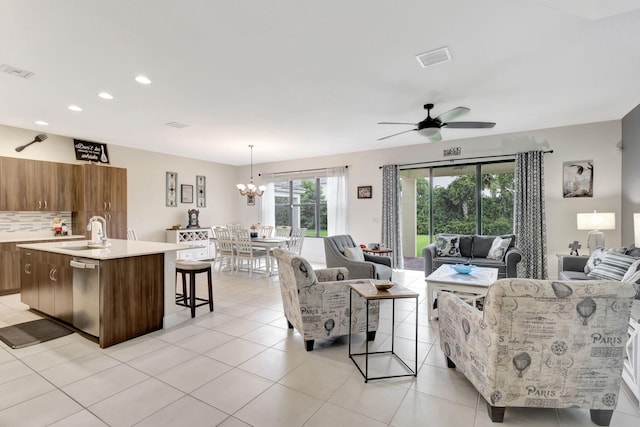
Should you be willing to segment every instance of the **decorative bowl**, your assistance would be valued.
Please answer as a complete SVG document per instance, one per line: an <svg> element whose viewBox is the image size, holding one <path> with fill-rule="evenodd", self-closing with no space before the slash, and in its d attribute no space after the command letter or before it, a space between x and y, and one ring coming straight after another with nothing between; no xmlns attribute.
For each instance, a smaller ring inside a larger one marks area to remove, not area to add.
<svg viewBox="0 0 640 427"><path fill-rule="evenodd" d="M457 273L464 274L468 274L477 266L470 264L456 264L452 265L452 267Z"/></svg>
<svg viewBox="0 0 640 427"><path fill-rule="evenodd" d="M384 282L382 283L374 283L375 287L379 290L386 290L392 287L393 287L394 283L392 282Z"/></svg>

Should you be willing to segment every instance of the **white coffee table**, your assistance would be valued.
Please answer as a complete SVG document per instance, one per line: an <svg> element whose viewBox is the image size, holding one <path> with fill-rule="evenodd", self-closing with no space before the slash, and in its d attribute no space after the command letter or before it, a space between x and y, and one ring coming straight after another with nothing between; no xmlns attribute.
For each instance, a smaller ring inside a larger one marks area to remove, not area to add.
<svg viewBox="0 0 640 427"><path fill-rule="evenodd" d="M427 286L427 299L428 297L427 311L428 319L431 319L433 312L433 293L442 290L465 294L465 300L469 299L474 306L477 299L485 296L489 286L497 280L498 274L498 268L482 267L475 267L470 274L464 274L458 273L453 269L451 265L443 264L425 279Z"/></svg>

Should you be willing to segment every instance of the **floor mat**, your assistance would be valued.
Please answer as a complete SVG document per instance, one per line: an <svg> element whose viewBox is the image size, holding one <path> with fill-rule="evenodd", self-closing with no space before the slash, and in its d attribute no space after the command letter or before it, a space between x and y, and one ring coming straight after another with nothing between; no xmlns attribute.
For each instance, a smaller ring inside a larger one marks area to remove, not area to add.
<svg viewBox="0 0 640 427"><path fill-rule="evenodd" d="M1 328L0 329L0 339L10 347L16 349L25 347L62 337L74 332L48 319L41 319Z"/></svg>

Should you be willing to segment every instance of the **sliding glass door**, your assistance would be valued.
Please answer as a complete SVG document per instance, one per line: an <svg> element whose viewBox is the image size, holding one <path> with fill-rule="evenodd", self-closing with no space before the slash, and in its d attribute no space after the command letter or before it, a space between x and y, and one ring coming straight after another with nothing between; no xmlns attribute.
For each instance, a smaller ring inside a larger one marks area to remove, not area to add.
<svg viewBox="0 0 640 427"><path fill-rule="evenodd" d="M403 206L403 249L406 254L416 253L420 257L422 248L433 241L433 236L440 233L463 234L502 234L511 233L513 229L513 219L514 161L503 162L446 166L401 170Z"/></svg>

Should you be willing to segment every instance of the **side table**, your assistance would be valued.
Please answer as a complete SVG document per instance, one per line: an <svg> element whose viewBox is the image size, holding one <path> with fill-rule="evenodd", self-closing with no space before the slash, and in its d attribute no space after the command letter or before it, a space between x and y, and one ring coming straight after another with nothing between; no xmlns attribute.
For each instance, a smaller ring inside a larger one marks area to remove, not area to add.
<svg viewBox="0 0 640 427"><path fill-rule="evenodd" d="M369 380L411 376L417 376L418 362L418 300L419 294L396 284L391 288L384 290L379 290L375 287L375 283L389 283L386 281L381 281L371 280L367 283L358 283L350 285L350 299L349 303L350 311L350 316L353 311L353 297L355 292L356 296L362 298L366 301L366 327L367 337L369 334L369 305L370 301L379 300L392 300L391 350L370 352L369 349L369 340L365 341L365 353L352 353L352 323L350 318L349 325L349 357L354 363L363 376L366 384ZM413 369L396 354L394 350L395 342L395 300L404 298L415 298L415 365ZM387 355L398 361L400 366L407 372L403 374L387 375L373 377L369 376L369 358L373 355ZM356 359L355 356L364 356L364 370Z"/></svg>

